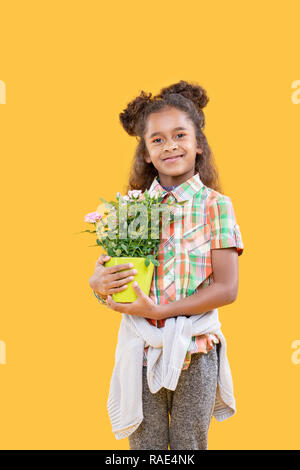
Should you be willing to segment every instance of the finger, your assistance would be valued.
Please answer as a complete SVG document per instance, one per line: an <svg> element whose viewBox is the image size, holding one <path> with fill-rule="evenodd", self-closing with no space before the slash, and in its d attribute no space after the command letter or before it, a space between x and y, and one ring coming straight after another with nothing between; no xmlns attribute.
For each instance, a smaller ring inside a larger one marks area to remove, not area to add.
<svg viewBox="0 0 300 470"><path fill-rule="evenodd" d="M110 256L105 253L102 253L99 257L98 259L101 260L105 260L110 258Z"/></svg>
<svg viewBox="0 0 300 470"><path fill-rule="evenodd" d="M109 261L110 257L111 258L110 256L105 254L101 254L99 258L98 258L96 263L103 265L104 265L105 262Z"/></svg>
<svg viewBox="0 0 300 470"><path fill-rule="evenodd" d="M141 294L142 294L142 291L140 287L136 281L135 280L132 284L133 287L136 293Z"/></svg>
<svg viewBox="0 0 300 470"><path fill-rule="evenodd" d="M106 300L107 306L110 306L108 307L113 308L113 303L114 303L112 299L112 296L110 295L108 295Z"/></svg>
<svg viewBox="0 0 300 470"><path fill-rule="evenodd" d="M132 286L134 290L138 297L139 296L143 296L144 294L144 293L136 281L135 280L132 284Z"/></svg>
<svg viewBox="0 0 300 470"><path fill-rule="evenodd" d="M134 267L135 266L131 263L126 263L128 264L116 265L105 268L107 269L107 273L111 274L118 273L121 271L127 270Z"/></svg>
<svg viewBox="0 0 300 470"><path fill-rule="evenodd" d="M106 283L108 284L110 288L117 288L127 283L129 283L134 280L134 276L132 273L132 275L118 279L114 280L112 275L108 282Z"/></svg>
<svg viewBox="0 0 300 470"><path fill-rule="evenodd" d="M134 275L135 277L138 273L137 270L133 269L129 269L118 273L113 274L109 274L108 272L107 279L110 282L129 282L133 280L134 280ZM117 284L112 287L117 287L120 285L118 284Z"/></svg>
<svg viewBox="0 0 300 470"><path fill-rule="evenodd" d="M107 293L112 294L124 291L126 288L127 290L128 285L126 283L126 285L114 288L112 288L108 289Z"/></svg>
<svg viewBox="0 0 300 470"><path fill-rule="evenodd" d="M119 304L117 303L112 299L112 295L108 295L107 298L107 300L111 307L113 308Z"/></svg>
<svg viewBox="0 0 300 470"><path fill-rule="evenodd" d="M109 294L107 298L107 303L110 308L121 313L126 313L126 304L121 303L117 303L113 301L111 296Z"/></svg>

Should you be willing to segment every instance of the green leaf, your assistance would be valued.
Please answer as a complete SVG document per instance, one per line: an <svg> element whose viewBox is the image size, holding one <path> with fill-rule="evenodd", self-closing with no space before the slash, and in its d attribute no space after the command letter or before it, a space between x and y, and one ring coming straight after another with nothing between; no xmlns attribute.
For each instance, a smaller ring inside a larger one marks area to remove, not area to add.
<svg viewBox="0 0 300 470"><path fill-rule="evenodd" d="M152 262L155 266L159 266L161 264L155 259L153 259Z"/></svg>
<svg viewBox="0 0 300 470"><path fill-rule="evenodd" d="M92 231L88 229L86 230L84 230L76 233L79 233L77 234L82 233L88 232L91 233L96 233L96 231Z"/></svg>
<svg viewBox="0 0 300 470"><path fill-rule="evenodd" d="M145 258L145 266L148 267L150 263L150 260L147 258Z"/></svg>
<svg viewBox="0 0 300 470"><path fill-rule="evenodd" d="M109 204L113 205L114 207L118 207L119 203L115 201L111 200L110 202L109 200Z"/></svg>

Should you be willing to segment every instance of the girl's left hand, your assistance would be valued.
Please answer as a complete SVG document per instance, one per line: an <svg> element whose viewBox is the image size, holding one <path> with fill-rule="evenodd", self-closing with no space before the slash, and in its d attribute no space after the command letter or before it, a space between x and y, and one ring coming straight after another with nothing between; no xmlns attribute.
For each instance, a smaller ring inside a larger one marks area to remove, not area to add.
<svg viewBox="0 0 300 470"><path fill-rule="evenodd" d="M157 308L158 306L146 295L144 293L136 282L132 284L132 285L137 295L137 299L131 303L118 303L113 301L111 295L108 295L107 300L107 306L113 310L122 313L126 314L139 316L151 319L158 320L159 318Z"/></svg>

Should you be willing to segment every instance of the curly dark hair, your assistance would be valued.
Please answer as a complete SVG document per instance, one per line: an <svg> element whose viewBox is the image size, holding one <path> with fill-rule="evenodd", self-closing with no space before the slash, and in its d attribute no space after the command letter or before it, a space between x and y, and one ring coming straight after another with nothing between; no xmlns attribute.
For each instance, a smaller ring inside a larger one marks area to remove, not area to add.
<svg viewBox="0 0 300 470"><path fill-rule="evenodd" d="M142 90L139 96L132 100L123 111L119 115L120 121L126 132L131 136L136 136L138 142L130 172L128 185L125 191L139 189L143 191L149 189L154 178L158 173L152 162L148 163L145 160L145 155L149 157L149 155L144 138L148 116L152 113L158 112L166 108L174 107L185 112L188 118L193 122L197 143L202 149L202 154L196 154L195 169L199 174L201 181L207 186L217 191L222 192L222 188L219 179L218 171L214 162L213 155L202 129L205 127L205 117L202 109L206 106L209 100L205 90L198 84L181 80L182 81L161 89L159 94L152 97L152 93L147 94Z"/></svg>

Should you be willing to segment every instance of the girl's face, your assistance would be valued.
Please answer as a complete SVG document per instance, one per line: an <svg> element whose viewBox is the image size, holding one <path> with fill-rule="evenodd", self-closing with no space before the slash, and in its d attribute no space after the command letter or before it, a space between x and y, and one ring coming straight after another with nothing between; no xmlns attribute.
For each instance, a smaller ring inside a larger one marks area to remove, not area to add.
<svg viewBox="0 0 300 470"><path fill-rule="evenodd" d="M178 185L190 178L195 174L195 165L196 153L202 153L202 149L197 144L194 127L192 123L187 117L186 113L182 111L172 107L149 115L147 122L144 138L149 155L145 159L148 163L152 162L159 174L160 181L163 186Z"/></svg>

